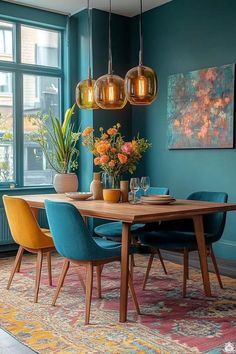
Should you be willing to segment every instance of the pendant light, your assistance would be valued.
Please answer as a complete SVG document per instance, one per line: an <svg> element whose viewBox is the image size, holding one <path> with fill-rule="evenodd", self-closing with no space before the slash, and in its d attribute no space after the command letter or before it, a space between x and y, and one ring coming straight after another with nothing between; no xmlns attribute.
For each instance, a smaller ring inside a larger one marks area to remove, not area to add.
<svg viewBox="0 0 236 354"><path fill-rule="evenodd" d="M140 0L140 6L139 29L140 42L139 59L139 65L129 70L126 75L125 80L125 88L126 96L129 102L133 105L148 105L152 103L156 99L158 86L157 77L155 71L152 69L143 65L143 30L142 15L143 11L142 6L142 0Z"/></svg>
<svg viewBox="0 0 236 354"><path fill-rule="evenodd" d="M112 60L111 37L111 0L110 0L109 19L109 42L108 65L108 74L102 76L96 81L94 89L95 89L95 100L97 104L100 108L109 110L110 109L122 109L126 105L127 101L125 93L124 84L124 80L119 76L113 75L112 64Z"/></svg>
<svg viewBox="0 0 236 354"><path fill-rule="evenodd" d="M84 109L96 109L100 108L97 105L95 101L94 94L94 90L95 80L92 79L91 60L92 45L91 32L91 10L89 4L89 0L87 1L88 19L88 34L89 38L88 43L88 79L79 82L76 88L76 101L79 108Z"/></svg>

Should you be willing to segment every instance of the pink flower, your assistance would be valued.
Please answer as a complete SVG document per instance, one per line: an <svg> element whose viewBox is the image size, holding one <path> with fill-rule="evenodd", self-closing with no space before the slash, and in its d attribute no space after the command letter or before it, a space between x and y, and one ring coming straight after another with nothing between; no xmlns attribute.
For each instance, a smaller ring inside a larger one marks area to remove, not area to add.
<svg viewBox="0 0 236 354"><path fill-rule="evenodd" d="M131 142L127 142L125 143L121 146L121 150L122 152L127 154L128 155L132 154L133 150L132 144Z"/></svg>
<svg viewBox="0 0 236 354"><path fill-rule="evenodd" d="M113 160L112 159L109 163L109 167L114 168L115 166L115 161Z"/></svg>

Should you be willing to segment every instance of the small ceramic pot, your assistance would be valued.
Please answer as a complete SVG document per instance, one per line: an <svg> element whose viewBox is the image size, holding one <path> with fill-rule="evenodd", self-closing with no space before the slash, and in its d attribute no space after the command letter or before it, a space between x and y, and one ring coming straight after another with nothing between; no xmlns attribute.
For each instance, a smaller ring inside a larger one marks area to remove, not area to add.
<svg viewBox="0 0 236 354"><path fill-rule="evenodd" d="M120 189L103 189L103 197L104 201L111 203L118 203L120 199L121 192Z"/></svg>

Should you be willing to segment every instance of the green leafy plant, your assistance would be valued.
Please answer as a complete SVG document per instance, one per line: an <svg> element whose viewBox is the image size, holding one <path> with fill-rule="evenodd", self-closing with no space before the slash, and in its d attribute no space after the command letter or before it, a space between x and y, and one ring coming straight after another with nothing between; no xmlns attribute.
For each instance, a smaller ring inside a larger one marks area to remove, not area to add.
<svg viewBox="0 0 236 354"><path fill-rule="evenodd" d="M78 159L79 151L77 147L77 143L79 139L81 134L78 130L74 132L74 125L72 122L72 116L74 112L75 106L74 104L71 108L68 108L65 114L63 123L61 126L60 121L57 117L53 116L51 112L47 115L42 116L38 114L35 118L29 118L33 125L38 128L32 139L40 145L50 166L58 173L68 173L77 169L78 167Z"/></svg>

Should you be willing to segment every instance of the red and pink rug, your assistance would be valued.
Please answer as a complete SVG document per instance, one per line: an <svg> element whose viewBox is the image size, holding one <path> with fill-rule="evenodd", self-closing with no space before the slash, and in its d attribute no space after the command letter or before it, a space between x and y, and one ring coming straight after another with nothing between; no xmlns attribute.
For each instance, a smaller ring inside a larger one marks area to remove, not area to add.
<svg viewBox="0 0 236 354"><path fill-rule="evenodd" d="M38 304L33 303L35 264L35 256L25 256L22 263L21 272L15 276L11 289L7 292L6 287L13 259L0 259L0 326L9 332L20 341L40 353L132 353L163 353L180 354L201 353L214 354L227 353L227 348L236 349L236 280L222 277L225 288L220 290L214 274L211 275L212 290L214 297L208 299L203 295L201 275L197 270L191 269L188 284L188 298L182 299L182 267L166 261L168 276L164 274L158 261L154 261L146 291L142 291L142 283L147 263L147 256L136 256L136 266L134 272L134 283L142 314L137 316L131 300L129 302L129 312L128 321L125 325L118 322L119 314L119 284L120 270L118 262L104 267L102 279L103 298L98 300L95 281L91 311L91 322L90 326L84 326L84 295L75 269L71 266L55 308L50 305L61 268L62 259L55 254L52 261L54 279L52 288L47 285L47 271L45 263Z"/></svg>

